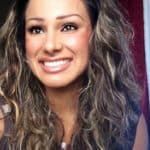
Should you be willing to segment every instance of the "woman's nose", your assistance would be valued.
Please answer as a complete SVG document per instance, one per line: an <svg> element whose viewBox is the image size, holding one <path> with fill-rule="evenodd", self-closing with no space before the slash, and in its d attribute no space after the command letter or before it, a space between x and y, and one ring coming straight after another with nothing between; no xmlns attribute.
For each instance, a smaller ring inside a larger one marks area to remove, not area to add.
<svg viewBox="0 0 150 150"><path fill-rule="evenodd" d="M44 50L49 53L51 53L62 50L62 44L58 34L54 32L50 32L52 33L47 33L45 38L44 45Z"/></svg>

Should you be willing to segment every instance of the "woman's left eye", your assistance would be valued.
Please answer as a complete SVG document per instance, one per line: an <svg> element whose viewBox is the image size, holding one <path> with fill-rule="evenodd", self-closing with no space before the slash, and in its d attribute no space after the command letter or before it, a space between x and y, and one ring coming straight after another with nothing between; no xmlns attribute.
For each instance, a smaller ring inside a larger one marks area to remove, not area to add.
<svg viewBox="0 0 150 150"><path fill-rule="evenodd" d="M62 31L64 32L76 30L78 29L77 25L71 24L65 24L61 30Z"/></svg>

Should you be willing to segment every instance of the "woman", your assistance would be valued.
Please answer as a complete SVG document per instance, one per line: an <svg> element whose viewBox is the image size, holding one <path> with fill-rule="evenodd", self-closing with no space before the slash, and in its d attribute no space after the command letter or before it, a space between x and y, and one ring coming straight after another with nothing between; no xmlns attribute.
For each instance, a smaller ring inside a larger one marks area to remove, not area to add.
<svg viewBox="0 0 150 150"><path fill-rule="evenodd" d="M1 121L1 142L6 149L19 150L56 150L60 149L83 150L130 150L147 149L146 123L140 112L138 104L139 97L138 92L138 88L134 78L133 66L129 49L129 44L131 35L131 31L129 25L120 12L113 0L58 0L58 3L54 0L17 0L12 8L6 21L1 30L1 47L2 66L0 75L1 99L3 114ZM5 130L8 125L13 125ZM8 116L9 108L12 108ZM138 141L140 136L144 137Z"/></svg>

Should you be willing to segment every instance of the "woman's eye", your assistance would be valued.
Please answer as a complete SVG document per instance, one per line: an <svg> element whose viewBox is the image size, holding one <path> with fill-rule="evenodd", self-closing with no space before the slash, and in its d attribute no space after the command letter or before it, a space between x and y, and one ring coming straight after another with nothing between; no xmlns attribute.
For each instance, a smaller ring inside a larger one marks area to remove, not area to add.
<svg viewBox="0 0 150 150"><path fill-rule="evenodd" d="M79 28L75 25L73 24L67 24L65 25L64 25L62 29L60 30L64 32L76 30Z"/></svg>
<svg viewBox="0 0 150 150"><path fill-rule="evenodd" d="M44 32L45 31L41 28L43 27L36 26L34 26L28 29L31 34L40 34Z"/></svg>

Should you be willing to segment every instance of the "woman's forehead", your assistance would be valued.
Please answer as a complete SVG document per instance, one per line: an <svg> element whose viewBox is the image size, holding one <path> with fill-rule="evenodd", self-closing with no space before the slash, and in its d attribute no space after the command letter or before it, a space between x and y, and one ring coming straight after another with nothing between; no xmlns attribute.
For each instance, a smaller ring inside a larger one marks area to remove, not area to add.
<svg viewBox="0 0 150 150"><path fill-rule="evenodd" d="M57 3L56 0L30 0L27 7L25 14L28 19L29 15L31 17L37 16L41 17L40 16L48 18L53 18L61 15L74 14L79 14L83 16L84 17L88 17L87 9L86 8L84 2L83 4L83 0L57 0Z"/></svg>

